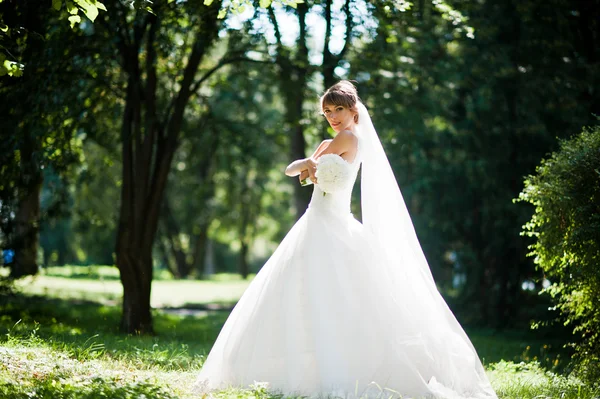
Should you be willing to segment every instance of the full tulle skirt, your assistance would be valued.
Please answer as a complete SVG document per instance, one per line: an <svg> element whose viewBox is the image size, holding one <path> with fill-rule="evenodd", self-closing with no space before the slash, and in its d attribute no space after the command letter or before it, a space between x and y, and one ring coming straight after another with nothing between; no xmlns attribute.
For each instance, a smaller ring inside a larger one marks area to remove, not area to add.
<svg viewBox="0 0 600 399"><path fill-rule="evenodd" d="M270 390L293 396L357 398L361 397L444 398L495 398L473 346L449 311L439 312L440 306L447 307L437 292L432 293L413 276L403 274L402 267L391 272L386 265L385 252L368 235L362 224L350 214L309 207L289 232L249 286L229 316L201 370L196 386L198 392L249 386L257 382L267 383Z"/></svg>

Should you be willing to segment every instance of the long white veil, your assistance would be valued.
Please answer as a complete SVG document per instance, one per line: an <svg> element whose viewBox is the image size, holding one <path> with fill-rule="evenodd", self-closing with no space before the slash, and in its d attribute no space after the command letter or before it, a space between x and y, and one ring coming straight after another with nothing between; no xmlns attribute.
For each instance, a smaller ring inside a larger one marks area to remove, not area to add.
<svg viewBox="0 0 600 399"><path fill-rule="evenodd" d="M357 126L358 135L360 142L362 158L361 201L363 225L367 227L382 245L385 248L398 253L398 245L402 246L403 254L414 261L411 266L416 267L423 278L434 284L430 269L418 240L410 217L387 157L365 106L358 102L359 122Z"/></svg>
<svg viewBox="0 0 600 399"><path fill-rule="evenodd" d="M496 398L474 348L469 339L438 291L415 231L407 208L387 157L365 106L358 101L359 120L356 128L362 160L361 191L362 222L382 253L381 261L385 263L386 275L392 282L391 286L410 287L412 301L411 305L420 316L419 324L424 330L422 340L427 350L434 354L434 359L447 365L448 370L436 376L441 385L440 390L444 390L442 397L452 397L459 392L459 397ZM398 298L406 300L406 296L400 294Z"/></svg>

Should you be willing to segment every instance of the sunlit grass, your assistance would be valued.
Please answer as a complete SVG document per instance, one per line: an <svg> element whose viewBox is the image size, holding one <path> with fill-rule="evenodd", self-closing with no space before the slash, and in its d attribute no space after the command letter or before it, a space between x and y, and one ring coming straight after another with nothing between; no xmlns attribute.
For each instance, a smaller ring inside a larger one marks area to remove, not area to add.
<svg viewBox="0 0 600 399"><path fill-rule="evenodd" d="M40 269L40 275L58 277L68 277L74 279L82 279L119 280L119 272L115 265L90 265L86 266L78 265L65 265L63 266L56 266L44 267ZM239 281L243 279L239 274L229 273L218 273L210 276L202 281ZM153 281L170 280L174 280L172 274L166 269L153 270Z"/></svg>
<svg viewBox="0 0 600 399"><path fill-rule="evenodd" d="M206 355L226 317L228 312L215 312L203 317L181 317L160 313L155 314L156 336L133 336L120 334L117 329L119 318L119 308L96 304L54 299L16 297L9 303L2 306L0 345L0 397L28 397L32 392L57 387L57 395L40 397L140 398L143 394L150 398L186 397ZM86 388L91 396L78 396L77 391Z"/></svg>
<svg viewBox="0 0 600 399"><path fill-rule="evenodd" d="M0 298L0 398L128 398L192 398L191 388L204 359L228 315L228 311L204 311L185 317L167 313L158 309L153 312L157 336L130 336L120 334L118 330L120 287L118 280L106 278L93 280L79 277L70 279L53 272L19 284L24 292L7 300ZM566 352L560 349L560 343L534 335L530 332L497 332L490 330L468 330L469 334L488 371L490 379L500 398L547 399L551 398L578 399L600 399L600 389L587 386L575 378L559 374L567 363ZM234 303L249 283L224 276L218 281L186 281L160 280L155 282L153 302L166 306L184 305L197 308L213 302ZM248 390L225 390L212 396L221 398L273 398L281 396L256 387ZM31 296L36 292L47 292L49 297ZM80 293L88 290L88 302Z"/></svg>
<svg viewBox="0 0 600 399"><path fill-rule="evenodd" d="M41 275L22 279L17 282L18 289L27 294L38 295L53 298L85 300L89 300L111 305L119 304L122 297L122 286L118 278L118 270L113 267L104 266L100 267L70 266L63 268L56 267L45 269ZM239 276L227 274L217 274L209 280L174 280L166 278L154 281L152 287L151 305L156 308L171 307L192 307L205 304L216 303L231 305L235 303L247 287L251 280L243 280ZM90 278L83 278L91 267ZM77 277L72 279L71 274Z"/></svg>
<svg viewBox="0 0 600 399"><path fill-rule="evenodd" d="M544 370L537 362L524 363L518 363L501 361L490 366L487 373L495 390L500 398L529 399L600 399L600 386L592 387L588 386L578 379L572 376L565 376Z"/></svg>

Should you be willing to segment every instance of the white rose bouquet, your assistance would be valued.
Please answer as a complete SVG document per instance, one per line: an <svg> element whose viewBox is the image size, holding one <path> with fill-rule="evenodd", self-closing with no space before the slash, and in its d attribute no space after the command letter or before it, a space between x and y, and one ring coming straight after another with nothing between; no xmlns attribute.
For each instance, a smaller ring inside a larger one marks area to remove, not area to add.
<svg viewBox="0 0 600 399"><path fill-rule="evenodd" d="M323 195L339 191L344 188L350 176L350 169L347 162L340 156L336 154L326 154L321 156L318 160L317 170L315 176L317 179L317 183L323 192Z"/></svg>

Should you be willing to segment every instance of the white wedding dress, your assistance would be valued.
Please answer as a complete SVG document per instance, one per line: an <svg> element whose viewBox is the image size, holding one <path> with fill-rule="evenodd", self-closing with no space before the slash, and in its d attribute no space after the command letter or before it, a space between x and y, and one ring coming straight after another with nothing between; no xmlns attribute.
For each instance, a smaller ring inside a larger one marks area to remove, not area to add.
<svg viewBox="0 0 600 399"><path fill-rule="evenodd" d="M345 162L352 176L342 191L325 195L317 183L314 187L310 205L254 279L229 316L200 373L196 387L198 392L248 386L257 382L268 383L269 390L291 396L365 398L496 398L474 349L435 288L426 286L425 279L415 274L415 268L398 266L390 267L390 254L365 226L356 220L350 212L351 193L361 162L363 141L359 136L359 148L354 162Z"/></svg>

